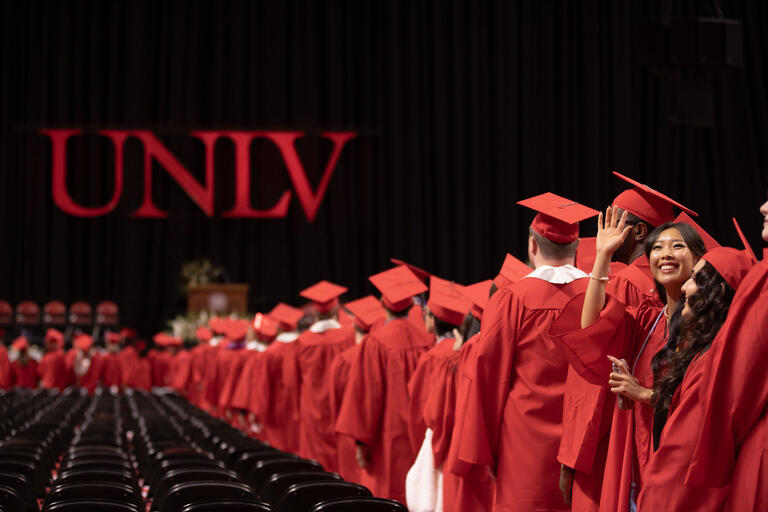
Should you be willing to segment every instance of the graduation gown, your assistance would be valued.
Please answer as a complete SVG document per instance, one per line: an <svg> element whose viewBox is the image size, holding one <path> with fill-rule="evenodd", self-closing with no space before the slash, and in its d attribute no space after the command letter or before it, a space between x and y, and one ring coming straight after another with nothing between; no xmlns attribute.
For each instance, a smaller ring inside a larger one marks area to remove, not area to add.
<svg viewBox="0 0 768 512"><path fill-rule="evenodd" d="M768 261L762 261L755 266L741 283L731 305L727 319L709 350L707 381L703 385L700 395L702 419L694 433L695 442L685 483L690 486L721 487L730 484L729 496L724 506L725 510L754 511L768 509L768 421L765 414L768 403L768 382L764 363L768 358Z"/></svg>
<svg viewBox="0 0 768 512"><path fill-rule="evenodd" d="M610 355L627 360L634 375L644 387L650 388L654 385L650 360L667 342L666 322L662 312L665 306L655 298L647 298L637 307L628 307L608 295L605 306L597 321L585 329L579 327L584 296L580 294L567 304L548 332L552 339L567 356L572 367L586 380L597 385L606 385L612 365L606 356ZM653 409L649 405L633 402L629 411L614 407L606 455L605 470L600 499L600 511L628 510L631 492L639 493L642 487L642 474L653 450L652 433Z"/></svg>
<svg viewBox="0 0 768 512"><path fill-rule="evenodd" d="M348 382L350 368L360 351L362 345L358 344L351 347L340 354L334 359L328 374L328 390L330 398L331 420L335 426L344 394ZM354 482L360 482L360 469L356 457L356 444L354 438L341 434L337 434L337 450L339 474L347 481Z"/></svg>
<svg viewBox="0 0 768 512"><path fill-rule="evenodd" d="M569 368L566 383L563 414L563 430L558 455L559 462L575 470L572 493L571 512L594 512L598 510L609 437L608 434L616 401L615 395L611 393L606 379L602 385L592 384L579 375L573 368ZM654 294L655 286L647 256L642 255L629 265L621 268L613 273L606 287L606 294L628 306L637 306L646 298Z"/></svg>
<svg viewBox="0 0 768 512"><path fill-rule="evenodd" d="M38 384L38 362L33 359L29 358L25 364L23 364L18 360L11 363L11 378L13 386L29 388L36 388Z"/></svg>
<svg viewBox="0 0 768 512"><path fill-rule="evenodd" d="M263 352L263 349L248 350L244 353L242 366L237 376L233 378L233 385L228 404L228 406L234 409L244 410L248 410L252 390L251 385L253 378L253 371L256 366L257 360Z"/></svg>
<svg viewBox="0 0 768 512"><path fill-rule="evenodd" d="M74 367L78 349L72 348L66 353L65 362L67 368L67 372L71 372L74 376L74 384L79 387L86 389L88 393L92 395L97 387L101 384L101 380L103 368L101 354L94 352L90 352L90 364L85 374L78 376L74 373Z"/></svg>
<svg viewBox="0 0 768 512"><path fill-rule="evenodd" d="M102 383L106 387L116 386L121 387L122 383L121 369L118 354L116 353L105 352L101 354L103 367Z"/></svg>
<svg viewBox="0 0 768 512"><path fill-rule="evenodd" d="M6 347L0 343L0 389L7 389L11 387L11 369L7 351Z"/></svg>
<svg viewBox="0 0 768 512"><path fill-rule="evenodd" d="M169 370L168 385L183 396L188 396L189 388L189 381L191 377L191 361L192 357L189 351L185 350L180 350L173 355L170 363Z"/></svg>
<svg viewBox="0 0 768 512"><path fill-rule="evenodd" d="M638 499L638 508L642 511L664 510L670 512L681 512L688 511L705 512L722 510L729 486L715 487L693 486L684 484L692 453L697 440L697 432L702 421L701 393L708 380L710 349L693 360L689 366L684 377L671 402L667 421L662 431L658 448L652 455L643 476L643 486Z"/></svg>
<svg viewBox="0 0 768 512"><path fill-rule="evenodd" d="M254 414L257 422L261 424L264 432L263 436L269 444L281 450L297 454L299 447L299 397L295 391L286 385L284 378L284 366L286 360L295 360L296 355L298 334L290 332L280 334L275 340L255 362L250 388L257 391L250 394L248 410Z"/></svg>
<svg viewBox="0 0 768 512"><path fill-rule="evenodd" d="M322 464L326 471L337 472L336 437L331 420L330 399L326 381L326 375L334 358L339 354L354 344L354 330L350 327L342 328L336 320L320 320L300 335L296 342L296 349L286 353L284 360L284 384L299 398L299 456L315 460Z"/></svg>
<svg viewBox="0 0 768 512"><path fill-rule="evenodd" d="M417 454L409 440L407 411L408 397L407 385L417 366L420 356L433 346L433 338L407 318L395 318L370 333L361 344L360 352L350 368L349 378L336 425L336 431L367 445L369 452L369 464L361 473L361 483L370 489L374 495L405 502L405 477Z"/></svg>
<svg viewBox="0 0 768 512"><path fill-rule="evenodd" d="M48 389L57 389L62 390L70 384L70 379L66 369L65 358L65 352L61 349L45 352L38 366L38 373L41 387Z"/></svg>
<svg viewBox="0 0 768 512"><path fill-rule="evenodd" d="M152 374L152 386L163 387L168 386L168 378L172 356L168 351L155 351L149 350L148 357L151 364Z"/></svg>
<svg viewBox="0 0 768 512"><path fill-rule="evenodd" d="M559 467L556 458L560 441L564 393L569 361L544 334L561 309L573 296L586 290L588 280L583 272L570 267L541 267L516 283L500 290L490 299L484 311L471 373L473 378L464 408L465 419L460 433L458 458L467 464L490 467L497 476L496 509L500 511L525 510L568 510L558 489ZM566 274L572 280L562 285L548 282Z"/></svg>
<svg viewBox="0 0 768 512"><path fill-rule="evenodd" d="M492 478L486 467L465 463L458 458L469 394L472 387L473 377L470 370L476 367L472 359L475 354L474 349L479 339L479 333L465 342L459 352L458 377L456 384L455 424L451 438L443 473L444 477L443 488L443 512L461 512L465 511L482 512L491 512L495 501L496 489L496 483Z"/></svg>
<svg viewBox="0 0 768 512"><path fill-rule="evenodd" d="M117 356L120 367L123 387L128 388L149 390L152 384L151 379L151 366L149 361L141 358L136 350L134 346L127 346L120 351Z"/></svg>

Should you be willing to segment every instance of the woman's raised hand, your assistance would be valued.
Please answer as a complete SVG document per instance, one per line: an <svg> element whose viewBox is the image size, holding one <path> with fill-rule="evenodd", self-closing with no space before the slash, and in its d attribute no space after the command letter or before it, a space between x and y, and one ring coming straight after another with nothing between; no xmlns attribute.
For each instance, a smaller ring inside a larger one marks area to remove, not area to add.
<svg viewBox="0 0 768 512"><path fill-rule="evenodd" d="M607 256L611 256L624 242L632 227L631 225L626 225L627 212L625 210L620 217L617 215L616 206L606 208L605 216L599 212L597 223L596 251L599 255L601 253Z"/></svg>

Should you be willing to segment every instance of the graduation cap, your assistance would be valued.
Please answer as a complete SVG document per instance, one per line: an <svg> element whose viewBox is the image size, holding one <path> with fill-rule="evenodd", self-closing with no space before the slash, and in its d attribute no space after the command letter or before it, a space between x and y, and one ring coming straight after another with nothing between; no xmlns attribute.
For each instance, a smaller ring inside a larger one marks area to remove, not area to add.
<svg viewBox="0 0 768 512"><path fill-rule="evenodd" d="M751 258L753 262L758 262L757 258L753 250L745 236L737 221L735 217L732 220L735 228L742 243L744 247L744 250L747 256Z"/></svg>
<svg viewBox="0 0 768 512"><path fill-rule="evenodd" d="M704 243L705 247L707 251L721 246L712 236L697 223L685 212L681 212L674 220L675 223L684 223L690 225L699 235Z"/></svg>
<svg viewBox="0 0 768 512"><path fill-rule="evenodd" d="M318 313L323 314L331 312L338 304L338 297L347 291L347 288L324 280L301 291L299 295L312 301L314 306Z"/></svg>
<svg viewBox="0 0 768 512"><path fill-rule="evenodd" d="M279 324L277 321L261 313L257 313L254 318L253 325L255 331L263 340L268 341L274 339L277 335L277 331Z"/></svg>
<svg viewBox="0 0 768 512"><path fill-rule="evenodd" d="M75 347L83 351L83 352L87 352L92 347L93 343L93 339L90 335L86 334L80 334L74 339L73 344Z"/></svg>
<svg viewBox="0 0 768 512"><path fill-rule="evenodd" d="M470 300L466 298L462 291L464 287L456 283L433 276L430 279L430 294L427 306L432 313L439 319L443 321L457 326L462 324L465 317L471 306Z"/></svg>
<svg viewBox="0 0 768 512"><path fill-rule="evenodd" d="M409 269L407 265L403 264L398 266L371 276L368 278L382 294L381 302L390 310L394 312L403 311L413 304L412 297L428 290L427 286L418 278L416 274Z"/></svg>
<svg viewBox="0 0 768 512"><path fill-rule="evenodd" d="M165 346L168 344L168 340L171 336L169 335L165 332L157 332L153 337L153 342L159 346Z"/></svg>
<svg viewBox="0 0 768 512"><path fill-rule="evenodd" d="M239 341L245 338L247 334L250 327L250 321L243 319L239 319L235 320L229 320L226 329L226 335L229 340L233 342Z"/></svg>
<svg viewBox="0 0 768 512"><path fill-rule="evenodd" d="M209 327L203 326L199 326L195 332L195 336L201 341L207 343L213 337L213 333Z"/></svg>
<svg viewBox="0 0 768 512"><path fill-rule="evenodd" d="M134 339L138 337L138 333L135 329L128 327L124 327L120 332L121 336L126 339Z"/></svg>
<svg viewBox="0 0 768 512"><path fill-rule="evenodd" d="M494 281L492 280L487 280L463 287L459 290L465 297L471 301L471 312L477 319L481 319L483 311L489 300L489 296L490 288Z"/></svg>
<svg viewBox="0 0 768 512"><path fill-rule="evenodd" d="M280 327L284 331L292 331L296 329L299 321L305 314L302 310L281 302L276 305L267 315L276 321L277 321Z"/></svg>
<svg viewBox="0 0 768 512"><path fill-rule="evenodd" d="M729 285L735 290L737 290L744 277L752 268L756 261L745 251L727 247L718 247L707 252L702 258L710 263Z"/></svg>
<svg viewBox="0 0 768 512"><path fill-rule="evenodd" d="M208 324L213 334L218 335L226 335L226 327L228 320L224 318L220 317L214 317L209 320Z"/></svg>
<svg viewBox="0 0 768 512"><path fill-rule="evenodd" d="M123 342L123 336L119 333L112 332L108 330L105 334L105 339L107 342L115 344L119 344Z"/></svg>
<svg viewBox="0 0 768 512"><path fill-rule="evenodd" d="M640 218L655 227L674 219L673 206L693 216L698 216L698 214L674 200L648 186L621 174L613 170L613 174L633 186L619 194L614 200L612 205L620 208Z"/></svg>
<svg viewBox="0 0 768 512"><path fill-rule="evenodd" d="M563 244L570 243L578 239L579 229L579 221L598 215L598 211L553 193L549 192L520 201L516 203L539 212L535 217L531 225L532 230L554 243Z"/></svg>
<svg viewBox="0 0 768 512"><path fill-rule="evenodd" d="M499 289L503 288L518 281L526 275L533 271L533 269L523 262L510 254L507 253L499 273L494 279L493 281Z"/></svg>
<svg viewBox="0 0 768 512"><path fill-rule="evenodd" d="M27 349L28 345L28 341L26 337L24 336L19 336L13 341L12 346L15 349L20 352L23 350Z"/></svg>
<svg viewBox="0 0 768 512"><path fill-rule="evenodd" d="M51 341L55 343L57 347L62 347L64 343L64 337L63 333L54 328L50 328L46 330L45 338L45 342Z"/></svg>
<svg viewBox="0 0 768 512"><path fill-rule="evenodd" d="M433 274L416 266L399 259L394 258L390 258L390 262L396 265L406 265L422 282L427 283L429 279Z"/></svg>
<svg viewBox="0 0 768 512"><path fill-rule="evenodd" d="M379 300L372 295L368 295L359 299L346 303L345 308L349 310L354 316L354 321L357 326L364 331L368 331L377 323L386 320L386 313Z"/></svg>

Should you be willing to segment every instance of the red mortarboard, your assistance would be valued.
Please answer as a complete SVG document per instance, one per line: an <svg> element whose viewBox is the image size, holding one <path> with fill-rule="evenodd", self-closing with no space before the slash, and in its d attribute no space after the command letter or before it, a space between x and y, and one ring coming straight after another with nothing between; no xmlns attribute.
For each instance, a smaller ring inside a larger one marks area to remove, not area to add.
<svg viewBox="0 0 768 512"><path fill-rule="evenodd" d="M63 333L53 328L49 328L46 332L45 337L45 341L53 341L59 347L63 346L64 342L64 338Z"/></svg>
<svg viewBox="0 0 768 512"><path fill-rule="evenodd" d="M195 335L200 341L204 342L208 342L214 336L210 328L203 326L201 326L196 329Z"/></svg>
<svg viewBox="0 0 768 512"><path fill-rule="evenodd" d="M258 312L254 317L253 326L257 334L263 339L267 341L274 339L277 335L278 322L268 316Z"/></svg>
<svg viewBox="0 0 768 512"><path fill-rule="evenodd" d="M280 328L284 331L291 331L296 329L299 321L304 315L303 311L299 309L283 303L278 303L268 315L280 324Z"/></svg>
<svg viewBox="0 0 768 512"><path fill-rule="evenodd" d="M460 291L465 297L471 301L471 312L476 318L481 319L483 311L489 299L489 293L493 280L486 280L470 285L461 288Z"/></svg>
<svg viewBox="0 0 768 512"><path fill-rule="evenodd" d="M462 292L464 286L432 276L430 282L430 295L427 305L429 309L438 319L454 325L461 325L464 319L471 306L470 300L466 298Z"/></svg>
<svg viewBox="0 0 768 512"><path fill-rule="evenodd" d="M373 295L369 295L347 303L344 306L355 316L355 324L363 330L369 330L376 322L384 321L386 317L386 313L380 302Z"/></svg>
<svg viewBox="0 0 768 512"><path fill-rule="evenodd" d="M742 243L744 247L744 251L745 251L748 257L752 259L753 263L758 261L756 256L753 250L745 236L737 221L735 217L732 220L735 228Z"/></svg>
<svg viewBox="0 0 768 512"><path fill-rule="evenodd" d="M499 273L493 280L496 285L499 289L515 283L523 277L533 271L533 269L521 261L510 254L507 253Z"/></svg>
<svg viewBox="0 0 768 512"><path fill-rule="evenodd" d="M381 302L389 309L394 312L402 311L412 305L412 297L428 290L427 286L407 267L409 266L403 264L388 270L379 273L369 277L369 279L382 294Z"/></svg>
<svg viewBox="0 0 768 512"><path fill-rule="evenodd" d="M119 333L112 332L108 330L105 334L105 339L107 342L115 344L124 342L123 341L123 336Z"/></svg>
<svg viewBox="0 0 768 512"><path fill-rule="evenodd" d="M675 223L685 223L693 227L702 239L707 251L722 246L718 242L697 223L685 212L681 212L674 220Z"/></svg>
<svg viewBox="0 0 768 512"><path fill-rule="evenodd" d="M631 213L655 227L674 219L673 206L693 216L698 216L698 214L667 196L647 186L617 172L613 171L614 175L634 186L622 192L613 200L613 205Z"/></svg>
<svg viewBox="0 0 768 512"><path fill-rule="evenodd" d="M394 258L390 258L390 262L396 265L406 265L422 282L426 283L433 274L416 266L399 259Z"/></svg>
<svg viewBox="0 0 768 512"><path fill-rule="evenodd" d="M17 351L21 351L26 349L28 346L28 341L26 337L24 336L19 336L13 341L12 345Z"/></svg>
<svg viewBox="0 0 768 512"><path fill-rule="evenodd" d="M124 327L120 332L120 333L123 337L123 338L131 340L136 338L138 337L138 333L135 329L128 327Z"/></svg>
<svg viewBox="0 0 768 512"><path fill-rule="evenodd" d="M737 290L744 277L751 270L755 263L748 254L743 251L728 247L719 247L711 250L704 254L703 258L712 265L715 269L734 290Z"/></svg>
<svg viewBox="0 0 768 512"><path fill-rule="evenodd" d="M166 337L165 344L167 346L180 346L183 344L183 340L181 338L172 336L171 337L170 335Z"/></svg>
<svg viewBox="0 0 768 512"><path fill-rule="evenodd" d="M73 343L75 347L85 352L89 350L93 343L93 339L90 335L86 334L81 334L75 338Z"/></svg>
<svg viewBox="0 0 768 512"><path fill-rule="evenodd" d="M299 295L312 301L317 311L322 314L328 313L334 309L338 304L338 297L347 291L347 288L324 280L301 291Z"/></svg>
<svg viewBox="0 0 768 512"><path fill-rule="evenodd" d="M231 341L236 342L246 337L250 324L249 320L239 319L237 320L229 320L226 329L226 337Z"/></svg>
<svg viewBox="0 0 768 512"><path fill-rule="evenodd" d="M214 317L209 320L208 324L213 333L219 335L225 335L228 322L229 321L225 318L218 317Z"/></svg>
<svg viewBox="0 0 768 512"><path fill-rule="evenodd" d="M160 346L164 346L168 344L168 340L170 337L167 333L163 332L158 332L153 336L153 340L156 344Z"/></svg>
<svg viewBox="0 0 768 512"><path fill-rule="evenodd" d="M570 243L578 239L579 229L579 221L598 215L598 211L568 199L552 193L546 193L517 202L517 204L524 206L539 212L535 217L531 225L534 231L548 240L560 244Z"/></svg>

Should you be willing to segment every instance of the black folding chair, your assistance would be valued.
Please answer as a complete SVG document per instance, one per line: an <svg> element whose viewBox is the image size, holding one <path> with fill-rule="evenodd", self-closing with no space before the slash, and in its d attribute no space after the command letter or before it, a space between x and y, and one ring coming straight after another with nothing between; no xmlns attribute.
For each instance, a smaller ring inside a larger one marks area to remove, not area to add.
<svg viewBox="0 0 768 512"><path fill-rule="evenodd" d="M277 473L272 475L263 487L259 495L260 500L273 506L277 506L289 488L294 484L301 483L319 481L341 481L341 477L337 474L320 471L312 471L308 472L298 471L300 472Z"/></svg>
<svg viewBox="0 0 768 512"><path fill-rule="evenodd" d="M170 488L177 484L194 481L227 481L240 482L239 476L234 471L213 467L202 467L204 468L175 469L159 475L156 483L150 487L149 493L155 499L160 499L165 496Z"/></svg>
<svg viewBox="0 0 768 512"><path fill-rule="evenodd" d="M177 512L187 505L199 502L215 500L219 501L232 500L241 500L245 498L256 499L251 490L247 485L237 482L209 481L197 481L195 482L183 483L174 485L168 492L164 500L158 501L157 507L153 501L152 509L161 512Z"/></svg>
<svg viewBox="0 0 768 512"><path fill-rule="evenodd" d="M143 508L140 508L134 504L104 500L92 499L76 499L74 500L69 500L48 504L44 506L41 512L144 512Z"/></svg>
<svg viewBox="0 0 768 512"><path fill-rule="evenodd" d="M88 483L69 483L58 485L54 485L46 498L46 503L52 503L69 500L98 499L123 503L129 503L140 507L144 502L139 490L135 487L126 484L105 482L92 482Z"/></svg>
<svg viewBox="0 0 768 512"><path fill-rule="evenodd" d="M268 504L258 501L240 501L229 500L225 501L210 501L193 503L185 506L181 512L273 512L273 510Z"/></svg>
<svg viewBox="0 0 768 512"><path fill-rule="evenodd" d="M408 512L407 508L402 504L396 501L382 498L342 498L322 502L314 506L310 512L358 512L362 511L369 512Z"/></svg>
<svg viewBox="0 0 768 512"><path fill-rule="evenodd" d="M5 485L0 485L0 510L7 512L24 512L24 500L14 489Z"/></svg>
<svg viewBox="0 0 768 512"><path fill-rule="evenodd" d="M253 489L257 496L273 474L280 473L302 471L323 471L323 467L315 461L300 459L281 458L261 461L256 464L247 477L246 481Z"/></svg>
<svg viewBox="0 0 768 512"><path fill-rule="evenodd" d="M314 482L295 484L290 487L276 509L277 512L310 512L314 506L324 501L340 498L367 497L373 497L368 489L361 485L342 481L323 481L321 482Z"/></svg>

